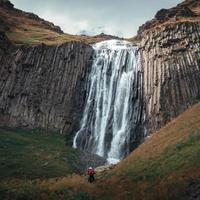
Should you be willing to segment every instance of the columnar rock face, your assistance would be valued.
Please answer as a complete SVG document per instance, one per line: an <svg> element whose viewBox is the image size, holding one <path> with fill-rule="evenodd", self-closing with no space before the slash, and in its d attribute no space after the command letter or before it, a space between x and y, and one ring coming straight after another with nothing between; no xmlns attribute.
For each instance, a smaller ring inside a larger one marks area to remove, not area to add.
<svg viewBox="0 0 200 200"><path fill-rule="evenodd" d="M142 40L141 41L139 50L142 58L142 64L144 76L144 95L146 107L146 119L148 127L148 131L151 133L164 125L189 107L200 98L200 23L183 23L173 24L150 30L141 36Z"/></svg>
<svg viewBox="0 0 200 200"><path fill-rule="evenodd" d="M92 48L85 44L78 42L70 42L62 45L52 46L39 45L30 47L24 46L18 48L14 47L7 48L0 51L0 105L0 125L31 128L43 128L47 130L59 131L62 133L69 130L70 132L78 126L83 110L85 97L86 87L85 83L90 69L92 52L93 52Z"/></svg>

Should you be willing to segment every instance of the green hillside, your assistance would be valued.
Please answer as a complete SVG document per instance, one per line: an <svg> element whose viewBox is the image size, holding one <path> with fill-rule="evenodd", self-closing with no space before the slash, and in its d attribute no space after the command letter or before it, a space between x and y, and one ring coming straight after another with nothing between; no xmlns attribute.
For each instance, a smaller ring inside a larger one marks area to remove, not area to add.
<svg viewBox="0 0 200 200"><path fill-rule="evenodd" d="M25 132L1 129L1 175L0 194L5 199L47 199L100 200L122 199L129 200L155 200L168 199L172 200L183 199L188 199L194 192L200 182L200 102L161 129L160 131L154 134L130 155L111 171L105 172L97 177L105 177L97 180L95 184L88 184L86 177L75 174L69 175L74 170L73 163L67 163L63 160L63 156L68 155L76 157L76 152L68 147L66 150L61 136L54 135L48 136L37 133L29 134ZM43 164L49 161L49 167ZM35 163L32 166L29 162ZM5 167L2 167L2 163L4 163ZM42 178L34 178L40 176Z"/></svg>
<svg viewBox="0 0 200 200"><path fill-rule="evenodd" d="M200 102L164 127L158 132L153 135L148 139L138 148L115 168L110 174L108 178L99 183L99 187L101 187L100 194L97 196L104 196L104 199L122 199L151 200L159 199L157 200L166 199L174 200L181 199L188 199L188 195L192 195L191 192L200 182L200 106ZM192 189L189 185L194 184Z"/></svg>
<svg viewBox="0 0 200 200"><path fill-rule="evenodd" d="M75 150L70 147L65 147L64 136L57 134L49 134L39 131L35 130L31 131L27 131L12 129L2 129L1 127L0 132L0 180L15 178L25 179L44 178L58 177L73 173L78 171L79 159L79 152Z"/></svg>

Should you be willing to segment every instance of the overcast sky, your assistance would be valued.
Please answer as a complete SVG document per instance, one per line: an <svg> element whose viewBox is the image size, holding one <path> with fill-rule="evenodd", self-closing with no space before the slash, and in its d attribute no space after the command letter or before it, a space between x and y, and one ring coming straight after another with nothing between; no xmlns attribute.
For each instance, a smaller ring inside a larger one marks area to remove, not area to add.
<svg viewBox="0 0 200 200"><path fill-rule="evenodd" d="M169 8L174 6L183 1L184 0L11 0L12 3L14 3L15 7L26 11L32 12L47 20L52 22L55 24L60 26L66 33L77 34L98 34L102 32L123 37L131 37L137 33L138 27L148 20L152 19L155 14L159 9L164 8Z"/></svg>

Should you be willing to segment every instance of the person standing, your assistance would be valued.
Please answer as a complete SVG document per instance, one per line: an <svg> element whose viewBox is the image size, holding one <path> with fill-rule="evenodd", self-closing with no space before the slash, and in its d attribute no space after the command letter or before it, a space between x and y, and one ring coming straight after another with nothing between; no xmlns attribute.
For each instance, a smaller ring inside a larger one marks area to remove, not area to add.
<svg viewBox="0 0 200 200"><path fill-rule="evenodd" d="M88 182L92 183L93 182L95 181L94 174L95 174L95 170L91 167L89 167L87 173L89 177L88 178Z"/></svg>

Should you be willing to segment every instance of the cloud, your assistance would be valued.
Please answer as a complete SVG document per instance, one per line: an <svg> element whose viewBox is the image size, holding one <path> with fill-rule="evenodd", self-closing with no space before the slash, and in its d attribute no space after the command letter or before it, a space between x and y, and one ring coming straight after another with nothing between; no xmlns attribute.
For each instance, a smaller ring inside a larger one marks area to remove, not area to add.
<svg viewBox="0 0 200 200"><path fill-rule="evenodd" d="M107 34L117 35L121 37L131 37L137 33L138 27L146 21L151 19L159 9L164 8L168 8L174 6L183 0L128 0L124 1L120 0L61 0L50 0L46 1L36 0L12 0L16 7L20 8L27 11L33 12L46 19L61 27L65 32L73 34L87 34L91 35L96 34L103 32Z"/></svg>
<svg viewBox="0 0 200 200"><path fill-rule="evenodd" d="M105 29L105 27L101 26L97 27L93 27L95 28L88 27L90 28L84 29L79 31L78 34L83 35L91 35L89 36L96 35L97 34L106 32Z"/></svg>

